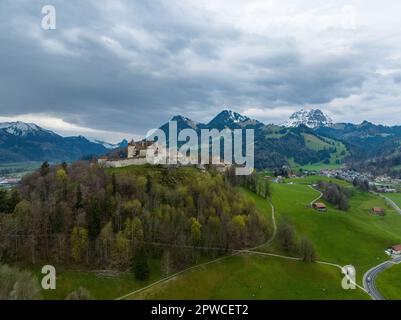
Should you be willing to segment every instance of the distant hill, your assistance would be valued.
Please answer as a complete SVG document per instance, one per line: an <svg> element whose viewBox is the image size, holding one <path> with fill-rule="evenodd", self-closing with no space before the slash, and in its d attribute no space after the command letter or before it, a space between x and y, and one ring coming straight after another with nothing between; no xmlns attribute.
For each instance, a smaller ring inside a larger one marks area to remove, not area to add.
<svg viewBox="0 0 401 320"><path fill-rule="evenodd" d="M33 123L15 122L8 122L4 123L0 123L0 162L44 161L60 162L63 161L74 161L80 159L85 156L92 155L100 155L105 153L108 149L99 143L92 142L82 136L72 137L63 137L51 131L42 128Z"/></svg>
<svg viewBox="0 0 401 320"><path fill-rule="evenodd" d="M380 125L376 125L366 121L362 122L364 123L358 124L342 123L336 124L330 127L321 127L316 129L315 132L321 135L343 141L347 146L354 160L360 160L390 154L396 151L399 151L401 143L401 126L395 126L391 127Z"/></svg>

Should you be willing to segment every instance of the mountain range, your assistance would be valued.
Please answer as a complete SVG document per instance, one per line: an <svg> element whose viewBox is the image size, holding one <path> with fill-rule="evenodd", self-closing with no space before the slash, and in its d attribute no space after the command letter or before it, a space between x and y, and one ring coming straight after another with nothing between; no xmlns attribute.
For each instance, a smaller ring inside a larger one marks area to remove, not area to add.
<svg viewBox="0 0 401 320"><path fill-rule="evenodd" d="M174 117L169 121L176 121L179 131L188 128L197 130L204 129L255 129L255 164L257 168L274 168L284 165L300 165L324 163L338 163L360 161L380 157L393 157L398 154L401 143L401 126L395 126L391 127L373 124L366 121L360 124L342 123L334 123L331 118L319 109L303 110L294 113L283 125L266 125L259 121L230 110L224 110L218 114L209 123L200 123L180 115ZM18 122L0 123L0 162L42 161L46 160L54 162L67 161L72 161L91 156L96 156L108 153L112 150L123 150L127 144L126 139L117 145L97 140L91 140L82 136L72 137L64 137L31 123ZM168 133L168 122L159 127Z"/></svg>
<svg viewBox="0 0 401 320"><path fill-rule="evenodd" d="M107 148L104 143L91 141L82 136L67 137L63 137L49 130L44 129L32 123L16 122L12 122L0 123L0 162L46 161L47 160L54 162L69 161L74 161L82 158L86 156L105 154L109 149L118 147L121 145L114 145Z"/></svg>

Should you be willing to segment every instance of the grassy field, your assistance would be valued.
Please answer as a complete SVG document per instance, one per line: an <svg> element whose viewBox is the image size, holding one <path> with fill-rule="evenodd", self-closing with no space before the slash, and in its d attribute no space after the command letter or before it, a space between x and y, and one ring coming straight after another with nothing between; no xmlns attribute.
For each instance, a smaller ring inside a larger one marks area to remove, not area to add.
<svg viewBox="0 0 401 320"><path fill-rule="evenodd" d="M380 293L387 299L394 300L401 300L401 265L396 265L380 274L379 275L376 281L376 286L380 289Z"/></svg>
<svg viewBox="0 0 401 320"><path fill-rule="evenodd" d="M296 166L292 167L293 170L297 170L298 171L302 169L304 171L318 171L328 169L332 169L332 170L336 169L340 169L344 166L341 164L331 163L327 164L321 163L317 163L319 164L313 164L301 166Z"/></svg>
<svg viewBox="0 0 401 320"><path fill-rule="evenodd" d="M320 259L342 265L351 264L357 268L357 280L360 284L364 272L388 258L383 251L392 245L401 242L401 217L385 204L384 200L371 194L355 191L350 201L351 207L348 212L343 212L330 207L327 213L323 214L318 213L307 206L309 201L318 195L318 192L304 185L273 184L273 202L276 208L276 212L279 217L285 215L289 217L296 227L298 233L306 236L311 239L315 246ZM386 207L388 214L384 217L371 215L370 210L373 206L379 206Z"/></svg>
<svg viewBox="0 0 401 320"><path fill-rule="evenodd" d="M314 135L303 133L304 140L307 148L315 151L326 150L334 147L336 151L331 154L329 163L316 163L305 165L300 165L295 163L293 159L289 159L289 162L293 170L300 171L298 170L309 171L319 171L325 169L338 169L344 167L341 163L344 158L348 153L346 146L341 142L332 139L314 136Z"/></svg>
<svg viewBox="0 0 401 320"><path fill-rule="evenodd" d="M314 299L369 299L361 290L346 291L341 288L341 275L339 270L333 267L283 260L278 258L243 255L228 258L220 262L200 268L168 281L161 285L148 289L137 295L128 298L135 299L244 299L248 300L259 299L285 299L289 300Z"/></svg>
<svg viewBox="0 0 401 320"><path fill-rule="evenodd" d="M393 202L397 204L397 206L401 207L401 193L391 193L384 195L393 201Z"/></svg>
<svg viewBox="0 0 401 320"><path fill-rule="evenodd" d="M117 298L127 293L138 289L161 278L160 271L160 262L152 259L149 264L150 266L150 278L145 282L141 282L135 279L133 275L129 273L122 273L116 276L110 277L102 276L94 272L66 270L63 268L56 267L57 273L57 286L55 290L43 290L42 295L44 299L53 300L63 300L73 291L81 287L87 289L90 293L93 299L112 300ZM32 274L40 280L43 276L38 268L31 268Z"/></svg>
<svg viewBox="0 0 401 320"><path fill-rule="evenodd" d="M19 178L28 173L32 172L36 170L41 166L41 162L21 162L19 163L0 163L0 176L4 176L8 177Z"/></svg>
<svg viewBox="0 0 401 320"><path fill-rule="evenodd" d="M342 186L351 188L352 186L347 182L343 180L336 179L323 176L319 176L313 175L314 176L309 176L301 178L289 179L285 179L285 182L292 182L296 184L307 185L311 185L316 183L319 181L332 182Z"/></svg>
<svg viewBox="0 0 401 320"><path fill-rule="evenodd" d="M318 151L328 149L332 147L330 144L314 135L303 133L302 135L304 138L307 148L313 150Z"/></svg>

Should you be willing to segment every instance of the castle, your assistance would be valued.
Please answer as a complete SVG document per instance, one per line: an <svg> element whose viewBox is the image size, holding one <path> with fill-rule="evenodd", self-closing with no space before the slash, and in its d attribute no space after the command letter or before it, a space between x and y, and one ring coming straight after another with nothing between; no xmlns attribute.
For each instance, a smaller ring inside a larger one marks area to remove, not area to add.
<svg viewBox="0 0 401 320"><path fill-rule="evenodd" d="M164 149L156 143L149 141L141 141L135 142L132 139L126 148L126 158L111 158L104 156L98 159L98 163L106 167L124 167L133 165L156 164L161 163L162 157L165 153Z"/></svg>
<svg viewBox="0 0 401 320"><path fill-rule="evenodd" d="M125 149L123 154L104 156L98 159L98 163L106 167L117 168L135 165L139 165L152 164L152 165L165 164L169 164L169 155L166 147L152 141L141 141L135 142L132 140ZM176 151L175 159L176 159L174 166L188 165L195 164L198 169L204 170L205 168L203 164L198 164L198 159L191 159L178 151ZM214 161L212 166L218 171L225 172L232 165L223 161L222 162L219 156L218 159Z"/></svg>

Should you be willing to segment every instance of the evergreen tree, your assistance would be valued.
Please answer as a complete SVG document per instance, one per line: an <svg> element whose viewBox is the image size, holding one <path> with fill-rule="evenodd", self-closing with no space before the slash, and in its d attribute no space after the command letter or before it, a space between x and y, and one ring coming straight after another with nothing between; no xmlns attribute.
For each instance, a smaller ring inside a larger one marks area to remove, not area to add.
<svg viewBox="0 0 401 320"><path fill-rule="evenodd" d="M147 258L146 252L142 247L135 256L132 261L131 268L132 273L134 274L135 278L141 281L146 281L149 277L149 272L150 272L148 263Z"/></svg>
<svg viewBox="0 0 401 320"><path fill-rule="evenodd" d="M13 189L11 193L11 195L9 199L8 200L8 212L12 213L14 210L16 206L21 200L20 195L17 189Z"/></svg>
<svg viewBox="0 0 401 320"><path fill-rule="evenodd" d="M40 171L41 176L45 176L49 173L50 169L50 165L49 165L48 161L44 161L46 162L43 162L41 166Z"/></svg>
<svg viewBox="0 0 401 320"><path fill-rule="evenodd" d="M6 190L0 189L0 213L7 212L9 208L8 203L7 205L8 199L8 192Z"/></svg>
<svg viewBox="0 0 401 320"><path fill-rule="evenodd" d="M112 175L112 195L115 196L116 196L117 190L117 184L115 172L113 172Z"/></svg>

